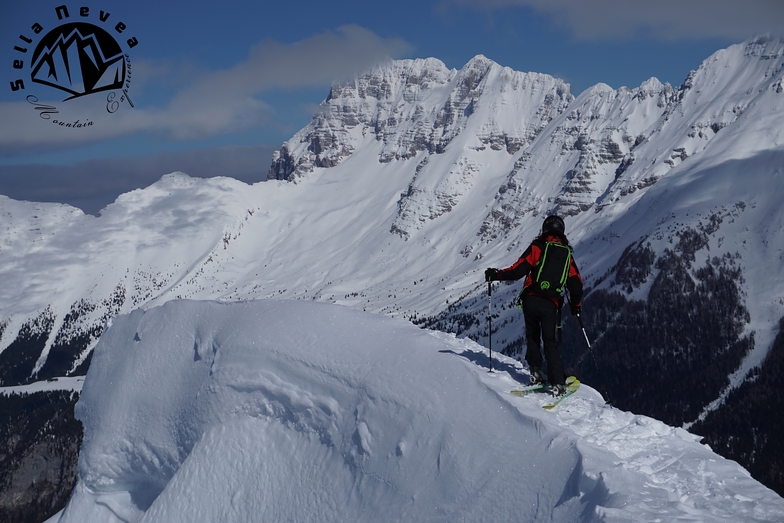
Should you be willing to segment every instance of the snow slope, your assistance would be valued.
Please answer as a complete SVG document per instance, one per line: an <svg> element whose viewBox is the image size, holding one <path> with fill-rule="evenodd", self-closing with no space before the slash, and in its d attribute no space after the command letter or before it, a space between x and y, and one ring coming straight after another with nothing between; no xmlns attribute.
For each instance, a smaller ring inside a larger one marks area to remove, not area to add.
<svg viewBox="0 0 784 523"><path fill-rule="evenodd" d="M41 392L65 390L80 392L84 381L84 377L80 376L74 377L65 377L57 378L31 383L27 385L22 385L7 387L0 387L0 394L33 394L37 392Z"/></svg>
<svg viewBox="0 0 784 523"><path fill-rule="evenodd" d="M643 522L658 521L784 521L784 500L750 478L741 467L714 454L685 431L605 406L598 393L586 385L553 413L539 408L546 396L514 397L507 392L529 380L515 361L498 357L490 374L486 350L471 341L416 328L408 322L337 305L284 300L225 303L179 300L117 317L98 343L76 411L86 430L79 466L79 483L68 506L52 522L335 521Z"/></svg>

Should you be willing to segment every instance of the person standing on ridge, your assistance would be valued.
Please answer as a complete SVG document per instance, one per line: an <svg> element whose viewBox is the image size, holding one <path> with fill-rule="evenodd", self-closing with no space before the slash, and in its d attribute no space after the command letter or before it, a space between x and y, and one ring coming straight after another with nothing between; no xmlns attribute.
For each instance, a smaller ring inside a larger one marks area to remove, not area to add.
<svg viewBox="0 0 784 523"><path fill-rule="evenodd" d="M540 336L544 343L544 355L547 362L548 378L557 395L565 391L565 375L558 348L559 340L555 332L560 328L560 317L563 300L562 292L564 287L568 290L570 311L574 316L580 314L583 291L583 283L577 266L572 256L572 250L565 235L565 223L559 216L551 215L544 220L541 233L514 264L504 269L488 268L485 272L486 281L506 281L526 278L517 303L523 308L525 322L527 351L525 357L530 369L532 384L545 382L541 368L543 361L540 346Z"/></svg>

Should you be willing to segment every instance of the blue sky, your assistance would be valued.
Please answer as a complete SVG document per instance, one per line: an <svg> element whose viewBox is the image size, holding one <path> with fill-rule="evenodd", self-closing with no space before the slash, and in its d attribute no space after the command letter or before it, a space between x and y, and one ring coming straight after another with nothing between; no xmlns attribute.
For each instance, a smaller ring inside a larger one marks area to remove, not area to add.
<svg viewBox="0 0 784 523"><path fill-rule="evenodd" d="M547 73L569 82L575 95L598 82L633 88L652 76L676 86L711 53L760 33L774 33L784 26L784 2L780 0L457 0L377 2L333 0L328 2L224 0L218 3L196 0L190 2L94 0L75 2L33 0L0 6L0 70L5 80L0 86L0 193L17 199L66 202L94 214L123 192L148 185L170 171L181 170L195 176L229 175L250 183L265 179L272 152L310 120L315 108L328 94L331 82L354 75L387 58L438 58L451 68L460 68L478 53L515 70ZM130 71L129 100L109 115L106 91L63 102L62 92L30 82L30 59L35 45L52 29L70 22L86 22L108 31L128 55ZM62 123L93 122L85 128L67 128L39 117L42 104L57 108ZM12 82L27 78L25 88L13 91ZM69 16L58 19L56 7L65 5ZM139 44L129 47L126 39L135 37ZM15 60L23 60L22 69L14 68ZM43 29L37 34L31 29L35 23ZM34 94L38 104L26 100Z"/></svg>

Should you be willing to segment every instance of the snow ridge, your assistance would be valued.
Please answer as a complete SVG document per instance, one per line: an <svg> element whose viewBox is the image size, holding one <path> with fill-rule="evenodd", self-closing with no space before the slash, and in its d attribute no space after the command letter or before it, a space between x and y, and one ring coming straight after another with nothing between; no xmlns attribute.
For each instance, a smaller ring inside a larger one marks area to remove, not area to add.
<svg viewBox="0 0 784 523"><path fill-rule="evenodd" d="M333 305L280 300L260 300L244 303L178 301L116 318L99 343L76 410L86 429L77 489L58 521L243 521L470 521L629 522L693 518L702 521L776 521L784 517L783 500L750 478L738 464L719 458L685 431L605 406L597 393L585 385L554 413L539 408L546 397L517 398L507 392L529 379L516 361L501 357L495 362L496 374L487 373L487 352L473 342L416 328L411 323ZM301 329L300 318L308 318L308 329Z"/></svg>

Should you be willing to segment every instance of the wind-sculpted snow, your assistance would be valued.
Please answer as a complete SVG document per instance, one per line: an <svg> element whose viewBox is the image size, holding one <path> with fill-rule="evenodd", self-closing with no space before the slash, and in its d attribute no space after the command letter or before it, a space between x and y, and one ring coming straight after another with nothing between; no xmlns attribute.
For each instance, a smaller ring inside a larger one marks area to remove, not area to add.
<svg viewBox="0 0 784 523"><path fill-rule="evenodd" d="M97 346L76 412L86 427L77 489L59 522L328 521L453 521L524 522L672 521L682 517L705 521L780 521L784 516L782 499L752 480L738 465L718 457L683 430L606 407L597 393L585 385L555 413L542 410L543 394L519 399L507 391L528 382L527 375L510 358L495 359L496 373L487 373L487 352L473 342L418 329L409 323L340 306L288 301L264 300L240 303L178 301L116 318Z"/></svg>

